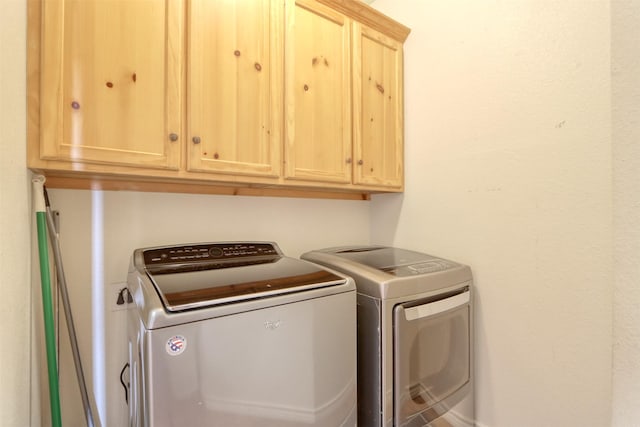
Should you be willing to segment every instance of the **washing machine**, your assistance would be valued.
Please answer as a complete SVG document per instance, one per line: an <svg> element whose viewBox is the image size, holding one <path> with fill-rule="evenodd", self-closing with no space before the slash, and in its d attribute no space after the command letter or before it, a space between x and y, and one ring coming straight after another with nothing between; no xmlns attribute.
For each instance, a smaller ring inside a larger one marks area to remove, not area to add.
<svg viewBox="0 0 640 427"><path fill-rule="evenodd" d="M355 426L357 421L356 400L356 294L353 279L308 262L285 256L274 242L215 242L136 249L132 256L128 277L128 286L135 305L129 312L128 329L129 351L129 417L131 426L160 427L258 426L263 427L312 426Z"/></svg>
<svg viewBox="0 0 640 427"><path fill-rule="evenodd" d="M345 274L355 279L357 288L358 380L358 418L360 427L442 427L467 427L475 425L474 418L473 332L472 275L470 268L459 263L415 251L385 246L350 246L321 249L302 254L302 258Z"/></svg>

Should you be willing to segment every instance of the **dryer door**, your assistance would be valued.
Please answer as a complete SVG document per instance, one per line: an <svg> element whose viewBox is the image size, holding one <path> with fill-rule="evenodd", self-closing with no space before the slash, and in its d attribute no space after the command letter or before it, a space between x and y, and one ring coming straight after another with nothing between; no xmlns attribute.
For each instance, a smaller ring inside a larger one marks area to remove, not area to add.
<svg viewBox="0 0 640 427"><path fill-rule="evenodd" d="M394 426L424 426L439 417L462 399L466 395L471 376L470 309L470 293L468 289L457 294L445 296L441 299L424 303L414 302L397 305L394 310Z"/></svg>

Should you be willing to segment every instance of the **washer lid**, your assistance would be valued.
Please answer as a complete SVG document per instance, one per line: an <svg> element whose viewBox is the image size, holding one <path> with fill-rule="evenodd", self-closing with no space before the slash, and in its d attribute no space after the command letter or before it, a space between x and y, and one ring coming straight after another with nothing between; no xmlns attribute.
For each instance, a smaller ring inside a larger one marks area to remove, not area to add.
<svg viewBox="0 0 640 427"><path fill-rule="evenodd" d="M345 279L327 271L311 263L283 256L275 244L269 243L215 243L146 249L141 251L144 261L143 269L153 284L167 310L173 312L293 292L346 283Z"/></svg>
<svg viewBox="0 0 640 427"><path fill-rule="evenodd" d="M332 248L326 251L342 258L346 258L356 263L368 266L392 275L400 277L433 273L450 269L460 265L454 262L422 253L398 248L382 246L359 246L355 247Z"/></svg>

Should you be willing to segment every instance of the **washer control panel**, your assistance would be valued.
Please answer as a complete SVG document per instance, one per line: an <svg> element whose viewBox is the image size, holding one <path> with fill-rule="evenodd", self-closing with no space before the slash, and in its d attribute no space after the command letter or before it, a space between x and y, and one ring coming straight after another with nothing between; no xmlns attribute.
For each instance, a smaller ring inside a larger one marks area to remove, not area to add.
<svg viewBox="0 0 640 427"><path fill-rule="evenodd" d="M261 243L232 242L228 243L207 243L155 248L144 250L144 261L146 266L178 264L207 261L236 260L240 258L281 256L283 254L275 243Z"/></svg>

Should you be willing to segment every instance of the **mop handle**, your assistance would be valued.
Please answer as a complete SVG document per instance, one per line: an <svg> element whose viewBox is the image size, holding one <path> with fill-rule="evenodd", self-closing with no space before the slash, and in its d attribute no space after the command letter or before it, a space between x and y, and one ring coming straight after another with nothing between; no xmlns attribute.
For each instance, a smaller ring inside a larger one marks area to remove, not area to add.
<svg viewBox="0 0 640 427"><path fill-rule="evenodd" d="M82 399L87 427L102 427L98 416L94 419L95 402L90 397L86 385L83 367L80 354L75 325L73 318L67 284L63 266L59 239L48 196L46 186L43 188L46 211L47 223L55 267L57 275L58 288L62 297L62 303L64 310L66 323L68 331L76 373Z"/></svg>
<svg viewBox="0 0 640 427"><path fill-rule="evenodd" d="M33 203L36 214L39 255L44 325L48 374L52 427L62 427L58 378L56 350L56 343L51 286L47 240L46 221L46 208L43 189L45 180L44 176L39 175L32 178L33 190Z"/></svg>

